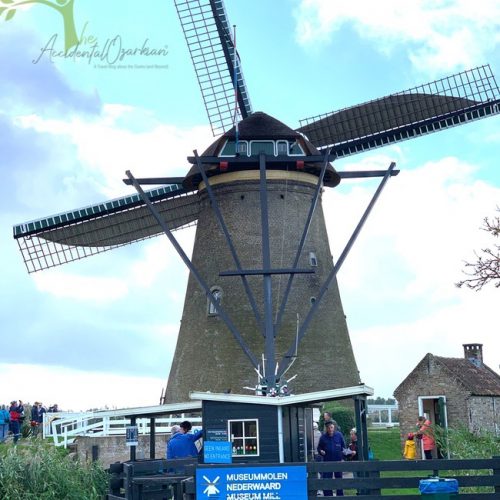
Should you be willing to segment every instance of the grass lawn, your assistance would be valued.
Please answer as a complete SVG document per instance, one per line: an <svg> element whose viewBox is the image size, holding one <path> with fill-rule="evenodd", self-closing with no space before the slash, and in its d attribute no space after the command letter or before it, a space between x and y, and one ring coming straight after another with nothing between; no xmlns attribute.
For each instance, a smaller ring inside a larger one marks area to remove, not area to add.
<svg viewBox="0 0 500 500"><path fill-rule="evenodd" d="M368 433L368 440L370 447L374 454L374 459L381 460L403 460L400 437L400 431L398 427L388 429L382 428L369 428ZM418 477L422 475L422 471L415 472L407 471L396 471L392 472L382 472L380 477ZM402 495L419 494L418 488L412 489L383 489L382 493L388 495ZM433 472L430 470L429 475Z"/></svg>

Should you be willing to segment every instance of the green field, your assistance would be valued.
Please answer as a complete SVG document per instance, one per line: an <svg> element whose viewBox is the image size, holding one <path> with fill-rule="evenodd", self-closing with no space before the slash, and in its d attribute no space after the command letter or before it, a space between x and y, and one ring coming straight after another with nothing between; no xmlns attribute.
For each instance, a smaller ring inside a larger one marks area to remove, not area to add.
<svg viewBox="0 0 500 500"><path fill-rule="evenodd" d="M370 428L368 432L368 437L369 445L374 455L374 459L381 460L403 460L399 427L395 427L388 429L377 429ZM380 477L418 477L422 475L422 472L400 471L382 472ZM382 494L393 495L400 495L419 494L418 488L413 489L392 489L382 490Z"/></svg>

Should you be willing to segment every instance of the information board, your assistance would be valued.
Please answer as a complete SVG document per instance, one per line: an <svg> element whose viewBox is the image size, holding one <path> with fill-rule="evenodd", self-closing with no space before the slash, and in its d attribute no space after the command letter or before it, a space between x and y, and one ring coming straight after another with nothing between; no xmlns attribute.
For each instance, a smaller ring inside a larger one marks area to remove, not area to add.
<svg viewBox="0 0 500 500"><path fill-rule="evenodd" d="M137 446L138 444L138 427L129 425L127 426L126 427L126 445L129 446Z"/></svg>
<svg viewBox="0 0 500 500"><path fill-rule="evenodd" d="M206 499L217 500L307 500L307 474L305 465L298 466L225 467L209 468L198 468L196 472L196 496L198 500Z"/></svg>

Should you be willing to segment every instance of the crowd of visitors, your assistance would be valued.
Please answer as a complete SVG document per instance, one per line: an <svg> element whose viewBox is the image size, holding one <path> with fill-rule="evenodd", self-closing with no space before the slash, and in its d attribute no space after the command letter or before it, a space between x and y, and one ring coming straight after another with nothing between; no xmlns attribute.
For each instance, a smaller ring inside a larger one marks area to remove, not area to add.
<svg viewBox="0 0 500 500"><path fill-rule="evenodd" d="M56 413L60 411L57 404L52 405L48 409L40 402L36 402L31 406L28 402L25 409L25 405L22 400L13 401L8 405L0 405L0 443L4 442L11 436L14 443L17 443L22 435L23 425L28 425L31 429L27 432L36 438L43 423L43 415L48 412L51 413ZM30 417L29 421L25 420L28 413Z"/></svg>

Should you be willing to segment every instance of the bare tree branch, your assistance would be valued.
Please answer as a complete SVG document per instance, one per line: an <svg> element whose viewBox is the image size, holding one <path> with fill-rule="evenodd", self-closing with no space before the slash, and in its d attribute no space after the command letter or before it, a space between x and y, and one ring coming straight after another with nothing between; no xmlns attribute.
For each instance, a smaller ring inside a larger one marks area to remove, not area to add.
<svg viewBox="0 0 500 500"><path fill-rule="evenodd" d="M500 244L494 243L492 247L481 249L480 253L474 252L477 259L473 262L464 262L465 270L462 272L469 277L459 282L455 285L460 288L464 286L477 291L481 290L486 284L491 283L496 287L500 289ZM500 237L500 216L496 216L492 218L485 217L481 229L489 233L495 238ZM498 206L496 211L500 212L500 208Z"/></svg>

